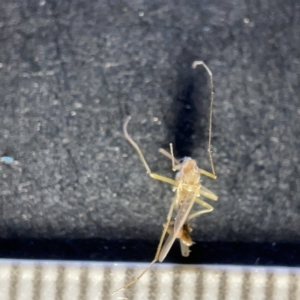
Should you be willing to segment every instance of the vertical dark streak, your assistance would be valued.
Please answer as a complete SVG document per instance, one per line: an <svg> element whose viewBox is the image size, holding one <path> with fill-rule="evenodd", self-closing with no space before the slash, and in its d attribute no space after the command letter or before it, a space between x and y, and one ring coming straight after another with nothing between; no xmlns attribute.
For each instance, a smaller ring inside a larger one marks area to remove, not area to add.
<svg viewBox="0 0 300 300"><path fill-rule="evenodd" d="M107 266L104 270L104 275L102 289L102 300L106 300L110 298L110 293L111 283L112 277L111 279L112 272L111 268Z"/></svg>
<svg viewBox="0 0 300 300"><path fill-rule="evenodd" d="M226 271L225 270L221 272L220 276L218 296L218 300L224 300L226 299L227 291L227 275L228 275Z"/></svg>
<svg viewBox="0 0 300 300"><path fill-rule="evenodd" d="M250 291L251 287L251 275L249 271L245 271L243 275L242 286L242 291L241 300L249 300Z"/></svg>
<svg viewBox="0 0 300 300"><path fill-rule="evenodd" d="M84 266L82 266L81 269L80 276L79 291L79 295L78 300L86 300L88 287L89 282L88 279L88 267Z"/></svg>
<svg viewBox="0 0 300 300"><path fill-rule="evenodd" d="M64 279L65 273L65 267L60 265L59 267L58 265L57 271L56 288L55 296L55 300L63 300L64 287L65 281L65 277Z"/></svg>
<svg viewBox="0 0 300 300"><path fill-rule="evenodd" d="M131 282L135 277L135 275L134 268L127 268L125 274L125 283ZM134 285L127 289L125 289L124 294L124 298L133 299L135 290L135 283ZM138 282L137 283L138 285Z"/></svg>
<svg viewBox="0 0 300 300"><path fill-rule="evenodd" d="M20 273L20 269L19 265L15 264L13 265L12 265L10 277L9 297L9 300L16 300L17 298L17 287Z"/></svg>
<svg viewBox="0 0 300 300"><path fill-rule="evenodd" d="M156 300L157 298L157 286L158 282L157 277L157 269L155 268L153 268L149 270L150 274L149 291L148 296L149 294L148 300Z"/></svg>
<svg viewBox="0 0 300 300"><path fill-rule="evenodd" d="M204 270L201 268L197 268L196 273L195 291L195 300L201 300L203 299L203 295L204 281L203 283L204 275Z"/></svg>
<svg viewBox="0 0 300 300"><path fill-rule="evenodd" d="M274 274L272 273L267 273L267 276L265 288L265 295L264 299L267 300L272 300L273 298L274 279Z"/></svg>
<svg viewBox="0 0 300 300"><path fill-rule="evenodd" d="M40 300L41 298L41 289L42 271L42 265L40 264L36 264L38 265L35 265L34 273L33 284L33 296L32 300Z"/></svg>
<svg viewBox="0 0 300 300"><path fill-rule="evenodd" d="M289 276L289 281L288 296L288 300L296 300L297 296L298 282L300 280L296 280L298 279L298 276L294 273L290 273Z"/></svg>
<svg viewBox="0 0 300 300"><path fill-rule="evenodd" d="M180 267L175 267L173 270L173 279L172 294L172 298L173 300L177 300L181 299L180 296L180 292L183 287L181 285L181 276Z"/></svg>

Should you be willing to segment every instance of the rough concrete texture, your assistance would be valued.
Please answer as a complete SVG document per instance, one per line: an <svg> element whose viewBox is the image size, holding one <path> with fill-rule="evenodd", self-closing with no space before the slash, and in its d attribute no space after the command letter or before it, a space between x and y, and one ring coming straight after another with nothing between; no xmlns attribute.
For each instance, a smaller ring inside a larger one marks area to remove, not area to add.
<svg viewBox="0 0 300 300"><path fill-rule="evenodd" d="M219 195L219 201L212 204L216 211L193 220L193 239L200 241L279 241L300 242L299 201L300 95L300 5L298 0L234 1L171 1L31 0L1 1L0 8L0 140L0 155L11 155L16 161L12 165L0 164L0 185L1 205L0 236L4 238L18 237L138 239L158 240L173 194L170 186L153 180L148 177L136 153L123 137L122 124L127 113L132 115L129 132L142 149L153 171L172 177L171 162L157 152L160 147L168 148L168 142L175 142L177 155L191 155L199 162L199 166L209 170L207 151L207 120L209 99L208 78L203 68L191 70L193 60L204 60L214 73L215 95L213 130L213 152L218 179L214 181L203 177L203 184Z"/></svg>

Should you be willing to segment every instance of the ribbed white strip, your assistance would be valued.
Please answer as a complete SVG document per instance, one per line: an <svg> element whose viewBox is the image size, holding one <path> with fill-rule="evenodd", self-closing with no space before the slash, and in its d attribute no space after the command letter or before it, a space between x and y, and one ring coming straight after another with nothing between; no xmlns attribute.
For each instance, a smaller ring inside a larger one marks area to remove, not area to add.
<svg viewBox="0 0 300 300"><path fill-rule="evenodd" d="M136 282L134 289L135 289L134 298L133 300L139 300L144 299L145 295L148 295L150 291L149 290L150 275L150 271L148 270L138 282L137 284ZM141 268L137 268L135 272L135 276L139 276L139 274L145 269Z"/></svg>
<svg viewBox="0 0 300 300"><path fill-rule="evenodd" d="M197 274L192 266L188 266L186 269L181 272L181 287L180 298L183 299L195 299L195 286L196 284Z"/></svg>
<svg viewBox="0 0 300 300"><path fill-rule="evenodd" d="M217 269L210 270L206 268L203 275L203 300L216 300L218 299L219 291L219 286L220 274Z"/></svg>
<svg viewBox="0 0 300 300"><path fill-rule="evenodd" d="M56 264L50 264L46 262L42 264L42 272L41 289L40 298L43 300L55 300L56 287L56 283L58 267Z"/></svg>
<svg viewBox="0 0 300 300"><path fill-rule="evenodd" d="M274 275L273 294L273 300L275 300L288 299L289 287L289 272L285 271L281 271L283 272L278 272L275 277Z"/></svg>
<svg viewBox="0 0 300 300"><path fill-rule="evenodd" d="M172 267L163 265L160 269L159 267L160 272L157 272L157 300L165 300L172 299L172 293L173 275L173 271L172 273L173 268ZM158 270L158 266L156 266L156 270Z"/></svg>
<svg viewBox="0 0 300 300"><path fill-rule="evenodd" d="M17 299L20 300L25 300L32 299L33 297L33 291L34 271L34 265L32 264L23 264L19 269L19 276L17 286Z"/></svg>
<svg viewBox="0 0 300 300"><path fill-rule="evenodd" d="M233 270L227 274L227 287L226 300L239 299L241 298L242 294L243 273L243 272L239 270Z"/></svg>
<svg viewBox="0 0 300 300"><path fill-rule="evenodd" d="M80 267L78 266L74 266L72 265L65 269L64 280L65 286L64 291L64 295L63 299L66 300L75 300L79 298L80 277Z"/></svg>
<svg viewBox="0 0 300 300"><path fill-rule="evenodd" d="M102 300L102 289L104 274L104 270L103 265L100 269L98 265L93 264L89 267L88 274L88 281L87 300Z"/></svg>
<svg viewBox="0 0 300 300"><path fill-rule="evenodd" d="M150 294L155 300L172 300L173 296L174 277L180 282L180 286L176 286L176 297L181 300L187 299L192 300L198 298L194 291L199 290L202 294L202 300L217 300L221 297L227 300L241 300L242 291L247 292L247 300L267 300L267 295L272 295L272 300L300 300L300 270L295 268L274 268L215 266L176 266L176 276L174 276L174 266L163 264L157 264L148 272L129 290L125 294L130 295L130 300L149 299ZM57 300L58 291L63 300L79 300L81 291L83 292L87 300L118 300L125 299L124 290L112 297L110 293L125 284L126 271L129 267L134 269L137 276L148 264L129 264L88 263L31 261L18 261L0 260L0 300L7 300ZM197 282L197 275L201 270L203 282ZM224 288L220 287L222 275L226 278ZM245 271L250 277L245 283ZM204 286L201 291L197 285ZM105 283L106 289L102 290ZM150 277L154 274L154 280ZM151 282L154 286L150 288ZM247 287L242 286L247 283ZM220 296L220 292L225 293Z"/></svg>
<svg viewBox="0 0 300 300"><path fill-rule="evenodd" d="M250 279L251 284L250 285L250 293L249 300L265 300L266 281L267 277L266 271L264 270L255 269L254 272L251 272Z"/></svg>
<svg viewBox="0 0 300 300"><path fill-rule="evenodd" d="M110 294L112 293L119 288L123 286L126 282L125 283L126 269L127 269L125 265L121 265L119 266L114 268L114 273L113 270L111 275L110 290ZM124 290L122 290L113 296L107 295L111 297L109 298L107 299L117 300L121 300L124 295ZM102 279L105 280L105 278Z"/></svg>

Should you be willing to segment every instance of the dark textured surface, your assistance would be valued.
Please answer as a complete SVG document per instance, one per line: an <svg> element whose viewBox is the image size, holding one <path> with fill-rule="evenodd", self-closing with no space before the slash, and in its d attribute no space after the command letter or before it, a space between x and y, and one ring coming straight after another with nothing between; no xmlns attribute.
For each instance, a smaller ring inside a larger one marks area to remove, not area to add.
<svg viewBox="0 0 300 300"><path fill-rule="evenodd" d="M0 256L7 258L32 259L63 260L86 260L118 261L147 262L152 261L155 250L157 246L157 241L148 241L136 239L125 240L123 239L116 240L98 239L92 238L90 239L7 239L1 240L0 247ZM299 254L300 244L274 243L252 243L230 242L203 242L193 245L192 250L189 257L182 257L179 245L180 244L176 242L168 254L164 262L181 262L187 264L215 264L246 265L269 266L300 266L300 259Z"/></svg>
<svg viewBox="0 0 300 300"><path fill-rule="evenodd" d="M0 154L11 154L18 162L13 165L0 164L0 191L1 207L0 238L77 238L128 239L157 241L172 198L171 187L148 178L135 152L123 138L121 126L124 118L129 112L133 118L129 126L130 133L143 150L152 170L168 176L173 176L170 162L156 151L174 141L177 154L184 155L191 153L201 167L209 169L207 153L207 110L209 98L207 78L203 69L190 70L191 62L201 59L208 64L214 74L215 90L213 149L218 179L213 182L206 178L202 183L220 196L214 212L193 221L193 239L199 241L300 242L299 168L300 95L300 6L297 0L255 1L90 1L52 1L14 0L0 3L0 126Z"/></svg>

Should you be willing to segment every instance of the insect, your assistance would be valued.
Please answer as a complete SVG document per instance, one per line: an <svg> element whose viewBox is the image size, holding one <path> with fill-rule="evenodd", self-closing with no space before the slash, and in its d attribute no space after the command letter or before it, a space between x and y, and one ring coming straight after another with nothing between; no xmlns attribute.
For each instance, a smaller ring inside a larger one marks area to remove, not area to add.
<svg viewBox="0 0 300 300"><path fill-rule="evenodd" d="M202 61L195 61L192 65L192 69L200 65L205 68L210 78L210 85L211 91L210 102L209 125L209 130L208 151L212 172L206 171L198 167L196 161L189 157L185 157L181 161L174 158L172 143L170 146L170 153L160 148L159 152L172 160L172 170L176 172L175 180L152 172L148 165L140 148L130 136L127 131L127 127L131 117L126 118L123 126L124 136L137 152L148 174L152 178L172 185L176 193L169 210L166 222L163 229L154 259L142 273L132 281L115 291L113 294L132 285L138 281L150 268L157 261L162 262L165 258L176 239L180 240L181 252L183 256L189 256L190 251L189 248L193 243L190 236L191 229L189 225L190 220L202 214L213 211L213 207L199 197L202 196L211 200L215 201L219 198L215 194L206 188L201 183L201 174L216 180L216 175L212 155L211 146L212 124L212 111L214 98L213 85L213 78L212 73L206 64ZM205 208L190 214L192 208L195 202ZM174 209L176 213L174 220L171 222ZM169 235L165 243L163 244L167 232Z"/></svg>

